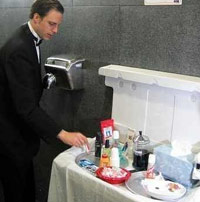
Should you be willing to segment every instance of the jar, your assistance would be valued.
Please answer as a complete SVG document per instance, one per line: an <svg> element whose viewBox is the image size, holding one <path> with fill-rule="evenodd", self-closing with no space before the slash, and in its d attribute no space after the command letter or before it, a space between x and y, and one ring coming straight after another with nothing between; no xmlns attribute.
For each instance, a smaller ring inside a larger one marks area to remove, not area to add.
<svg viewBox="0 0 200 202"><path fill-rule="evenodd" d="M142 131L139 131L139 135L135 137L133 141L134 141L133 161L133 167L138 171L146 170L147 169L149 153L149 144L150 142L148 137L142 135Z"/></svg>

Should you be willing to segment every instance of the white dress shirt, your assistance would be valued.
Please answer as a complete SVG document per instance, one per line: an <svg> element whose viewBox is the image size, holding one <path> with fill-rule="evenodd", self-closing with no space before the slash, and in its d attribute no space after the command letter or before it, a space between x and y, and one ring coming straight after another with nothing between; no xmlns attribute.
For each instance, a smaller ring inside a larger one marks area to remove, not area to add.
<svg viewBox="0 0 200 202"><path fill-rule="evenodd" d="M30 21L29 20L28 25L30 30L34 37L35 36L38 40L39 42L41 39L38 35L34 30L31 25ZM40 64L40 47L35 45L37 44L35 43L38 43L34 40L36 51L37 51L38 61Z"/></svg>

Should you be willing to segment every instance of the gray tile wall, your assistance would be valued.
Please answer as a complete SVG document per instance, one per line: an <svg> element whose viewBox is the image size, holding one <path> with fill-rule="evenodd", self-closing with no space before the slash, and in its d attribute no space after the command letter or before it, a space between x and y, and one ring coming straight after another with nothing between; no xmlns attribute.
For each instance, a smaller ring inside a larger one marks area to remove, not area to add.
<svg viewBox="0 0 200 202"><path fill-rule="evenodd" d="M61 53L74 54L86 58L85 72L84 76L85 80L85 90L77 92L70 92L60 89L53 89L44 92L41 104L51 116L61 123L66 130L79 130L88 136L94 136L99 127L99 120L111 117L112 89L105 87L104 78L98 75L98 68L111 63L138 67L143 68L190 75L200 76L200 70L199 66L200 62L200 0L183 0L183 6L144 6L144 0L62 0L65 10L64 20L59 33L53 40L42 43L42 53L43 63L48 56ZM0 47L8 37L17 27L28 19L29 10L33 0L1 0L0 3ZM67 147L57 142L53 147L42 144L41 150L36 160L36 167L38 183L38 195L47 193L49 176L52 159L60 152ZM46 181L43 185L41 181Z"/></svg>

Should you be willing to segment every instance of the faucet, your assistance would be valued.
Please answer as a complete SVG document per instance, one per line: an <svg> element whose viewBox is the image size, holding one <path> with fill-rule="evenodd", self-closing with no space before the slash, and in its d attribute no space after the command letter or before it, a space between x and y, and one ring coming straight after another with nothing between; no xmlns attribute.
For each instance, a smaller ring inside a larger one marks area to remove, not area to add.
<svg viewBox="0 0 200 202"><path fill-rule="evenodd" d="M56 82L56 78L52 73L48 73L44 76L43 81L43 86L45 89L49 89L53 86L55 86Z"/></svg>

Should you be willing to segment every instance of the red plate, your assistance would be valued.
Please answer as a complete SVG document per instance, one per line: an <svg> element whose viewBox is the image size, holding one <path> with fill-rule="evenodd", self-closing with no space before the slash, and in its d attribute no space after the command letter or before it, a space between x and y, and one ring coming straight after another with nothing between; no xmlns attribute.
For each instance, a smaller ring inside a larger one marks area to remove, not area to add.
<svg viewBox="0 0 200 202"><path fill-rule="evenodd" d="M96 172L97 177L98 177L103 180L111 184L119 184L124 182L129 179L129 178L131 175L131 173L125 169L123 168L119 168L122 170L127 174L123 177L117 177L119 178L115 177L109 177L102 175L102 170L103 172L104 167L101 167L97 169ZM106 167L109 168L113 168L110 166Z"/></svg>

